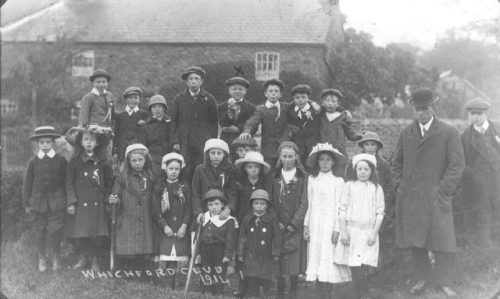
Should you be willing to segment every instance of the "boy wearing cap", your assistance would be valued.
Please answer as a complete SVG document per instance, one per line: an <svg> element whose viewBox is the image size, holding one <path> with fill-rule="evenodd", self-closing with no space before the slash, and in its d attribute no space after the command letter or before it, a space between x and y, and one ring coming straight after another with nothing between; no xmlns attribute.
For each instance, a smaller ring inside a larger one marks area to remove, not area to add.
<svg viewBox="0 0 500 299"><path fill-rule="evenodd" d="M194 168L203 162L203 150L205 141L211 138L217 138L218 133L217 106L215 97L202 88L206 73L201 67L190 67L183 73L181 77L186 83L187 89L174 97L172 110L171 114L175 129L178 135L178 142L174 144L174 150L179 151L186 158L187 170L187 176L191 179Z"/></svg>
<svg viewBox="0 0 500 299"><path fill-rule="evenodd" d="M246 215L242 222L238 240L238 245L236 255L239 262L243 264L243 289L240 298L248 296L249 292L258 290L262 287L263 294L251 294L258 295L269 296L272 277L278 274L278 263L280 255L281 243L282 239L281 232L276 214L267 212L271 205L270 195L266 190L260 189L253 191L250 197L250 207L252 212Z"/></svg>
<svg viewBox="0 0 500 299"><path fill-rule="evenodd" d="M400 134L391 167L391 171L396 190L396 203L395 242L397 247L411 249L412 255L415 262L415 283L410 289L410 294L418 294L424 291L430 282L435 283L442 292L449 297L455 297L459 295L452 287L452 270L456 249L456 239L453 218L453 208L452 201L465 168L464 156L459 134L457 129L441 121L434 116L433 104L437 99L429 88L420 88L413 92L410 98L410 102L413 106L415 117L415 121L403 129ZM435 262L432 270L434 275L430 276L431 270L428 255L429 250L433 252L435 257Z"/></svg>
<svg viewBox="0 0 500 299"><path fill-rule="evenodd" d="M138 107L138 105L142 96L142 90L138 87L129 87L124 92L123 97L126 102L125 110L115 115L114 131L113 150L112 152L115 162L123 162L125 150L128 145L135 143L139 135L139 129L141 125L143 125L148 117L148 112Z"/></svg>
<svg viewBox="0 0 500 299"><path fill-rule="evenodd" d="M264 92L266 99L266 103L257 107L253 116L245 123L242 134L238 138L245 139L249 139L257 130L259 125L262 125L261 136L261 151L266 162L274 168L276 164L278 156L277 151L280 143L289 139L288 134L288 111L291 106L289 103L279 101L285 88L285 84L280 80L276 79L272 79L264 82Z"/></svg>
<svg viewBox="0 0 500 299"><path fill-rule="evenodd" d="M219 125L221 126L222 130L220 138L227 142L229 144L240 135L246 122L254 113L256 108L255 105L248 101L246 97L247 90L250 86L250 82L245 78L236 76L229 79L225 82L231 98L218 106L218 111Z"/></svg>
<svg viewBox="0 0 500 299"><path fill-rule="evenodd" d="M208 271L210 276L216 276L219 274L224 280L227 272L227 267L232 258L237 238L236 231L238 225L235 219L231 216L224 218L220 218L223 208L228 202L221 191L217 189L211 189L203 195L203 201L207 210L204 214L202 225L200 232L200 251L202 267ZM223 284L219 282L212 283L209 287L212 295L223 294Z"/></svg>
<svg viewBox="0 0 500 299"><path fill-rule="evenodd" d="M56 153L53 148L55 143L55 139L60 137L52 126L42 126L35 129L35 134L29 138L37 143L38 151L36 155L29 160L28 165L23 182L23 205L27 214L34 213L33 228L33 235L35 236L38 256L38 270L44 273L47 269L47 262L46 249L49 249L52 260L52 270L60 270L60 244L62 240L63 232L64 211L67 204L65 189L66 162L65 158Z"/></svg>
<svg viewBox="0 0 500 299"><path fill-rule="evenodd" d="M289 127L291 135L291 141L295 142L299 148L302 163L304 166L313 146L317 144L319 139L319 123L320 117L316 114L322 109L319 105L310 99L312 93L310 85L301 85L303 84L292 87L291 94L293 99L293 103L291 108L288 112Z"/></svg>
<svg viewBox="0 0 500 299"><path fill-rule="evenodd" d="M137 140L147 147L152 159L153 169L154 174L158 176L161 172L160 168L163 156L172 150L172 146L178 143L178 136L172 121L166 113L168 108L167 106L166 99L161 95L155 95L149 99L148 108L150 115L145 124L140 126L139 133Z"/></svg>
<svg viewBox="0 0 500 299"><path fill-rule="evenodd" d="M99 125L105 127L111 127L114 115L114 106L115 98L113 94L106 89L111 78L111 77L107 71L103 69L96 69L89 79L93 86L92 90L81 98L81 105L79 115L79 124L84 126L89 125Z"/></svg>
<svg viewBox="0 0 500 299"><path fill-rule="evenodd" d="M481 247L488 248L491 246L491 236L494 219L499 216L498 211L500 208L500 170L500 126L488 119L488 111L490 107L490 103L480 98L468 101L465 106L468 118L471 124L461 135L461 140L464 152L466 166L462 181L463 185L464 201L467 207L466 212L466 224L471 231L475 234L475 238L474 242Z"/></svg>

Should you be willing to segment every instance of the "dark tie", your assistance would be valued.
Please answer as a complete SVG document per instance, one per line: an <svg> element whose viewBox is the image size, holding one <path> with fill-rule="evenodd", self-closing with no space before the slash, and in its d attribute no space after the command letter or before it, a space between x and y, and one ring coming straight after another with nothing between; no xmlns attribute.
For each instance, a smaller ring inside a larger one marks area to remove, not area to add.
<svg viewBox="0 0 500 299"><path fill-rule="evenodd" d="M278 108L274 106L272 107L271 108L272 114L274 118L275 122L278 118Z"/></svg>

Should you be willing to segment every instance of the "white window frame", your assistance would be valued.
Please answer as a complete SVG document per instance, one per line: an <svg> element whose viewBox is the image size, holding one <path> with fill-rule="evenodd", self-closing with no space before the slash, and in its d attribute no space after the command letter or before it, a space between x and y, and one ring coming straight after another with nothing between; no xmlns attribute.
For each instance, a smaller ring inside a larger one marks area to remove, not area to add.
<svg viewBox="0 0 500 299"><path fill-rule="evenodd" d="M280 52L267 52L261 51L263 52L256 52L255 57L255 76L256 80L261 81L265 81L271 79L279 79L280 67Z"/></svg>
<svg viewBox="0 0 500 299"><path fill-rule="evenodd" d="M72 76L77 77L89 77L94 72L95 58L95 53L92 49L88 51L80 52L73 57L72 66Z"/></svg>

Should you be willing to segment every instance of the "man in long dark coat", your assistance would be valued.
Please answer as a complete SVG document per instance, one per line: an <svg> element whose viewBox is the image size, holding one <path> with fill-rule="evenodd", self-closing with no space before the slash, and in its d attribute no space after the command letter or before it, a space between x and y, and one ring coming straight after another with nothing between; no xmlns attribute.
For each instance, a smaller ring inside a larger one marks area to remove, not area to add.
<svg viewBox="0 0 500 299"><path fill-rule="evenodd" d="M435 118L432 105L437 99L430 89L423 88L415 91L411 96L410 101L413 105L416 121L407 126L400 134L393 160L392 171L396 189L396 246L402 248L411 248L416 265L416 283L410 290L410 294L417 294L423 291L428 284L429 277L433 277L433 282L449 297L458 296L451 286L451 274L456 248L456 241L453 220L452 200L465 168L464 156L458 130ZM434 276L430 276L430 265L428 257L429 250L435 254Z"/></svg>

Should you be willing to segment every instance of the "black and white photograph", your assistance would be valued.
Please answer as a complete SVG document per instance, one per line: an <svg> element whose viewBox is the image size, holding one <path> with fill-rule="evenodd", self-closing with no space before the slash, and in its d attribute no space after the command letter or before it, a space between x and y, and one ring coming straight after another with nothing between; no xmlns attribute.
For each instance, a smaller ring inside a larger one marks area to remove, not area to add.
<svg viewBox="0 0 500 299"><path fill-rule="evenodd" d="M1 197L0 298L172 298L351 299L500 299L500 0L98 0L0 0Z"/></svg>

